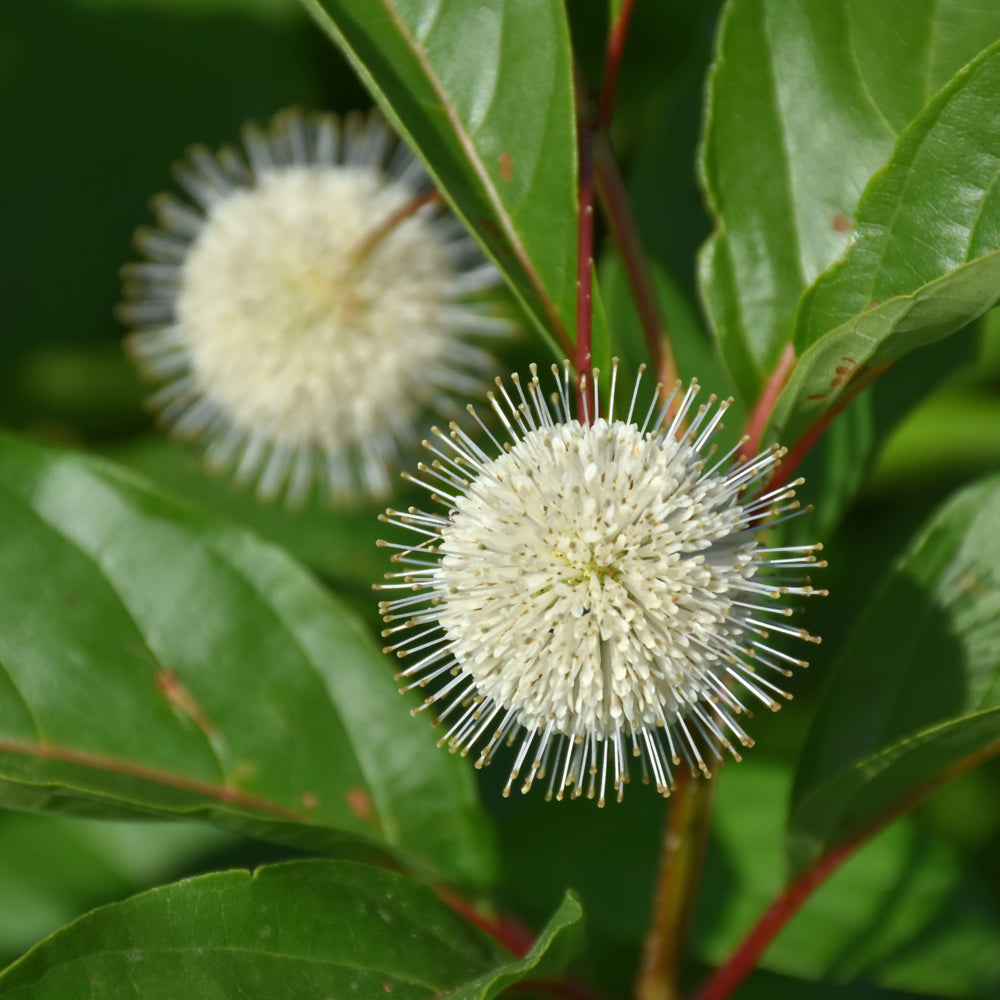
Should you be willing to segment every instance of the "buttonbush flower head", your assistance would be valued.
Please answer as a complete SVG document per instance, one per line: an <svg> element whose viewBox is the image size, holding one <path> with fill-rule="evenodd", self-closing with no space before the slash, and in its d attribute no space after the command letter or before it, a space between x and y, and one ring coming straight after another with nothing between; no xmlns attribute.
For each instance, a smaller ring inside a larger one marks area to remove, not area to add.
<svg viewBox="0 0 1000 1000"><path fill-rule="evenodd" d="M194 147L175 173L194 204L164 194L153 202L160 229L139 231L136 244L147 261L126 267L122 318L137 329L127 341L132 355L151 377L165 383L151 401L164 422L180 434L203 439L210 465L234 469L238 481L255 483L258 494L268 500L284 490L287 502L298 503L319 480L335 498L388 491L388 470L424 408L442 409L454 394L469 395L491 363L488 354L462 336L502 334L508 325L466 297L500 281L456 221L441 212L422 167L393 137L379 116L304 115L292 110L279 115L266 133L250 125L244 131L245 156L229 148L216 155Z"/></svg>
<svg viewBox="0 0 1000 1000"><path fill-rule="evenodd" d="M660 385L647 409L639 403L641 370L623 420L614 418L618 363L611 377L608 419L571 419L569 363L555 373L559 391L546 398L534 365L526 385L516 374L488 397L508 440L499 441L469 406L492 445L484 450L456 424L425 445L435 458L410 479L428 489L439 510L389 510L383 519L410 532L408 543L388 543L401 570L389 574L382 588L403 594L381 603L392 650L411 663L397 677L430 692L417 712L432 705L445 732L440 742L463 754L478 747L480 767L505 743L517 746L505 793L520 776L523 791L544 780L548 795L596 796L603 805L610 785L621 799L631 756L640 757L643 776L668 795L677 765L708 774L710 763L753 743L738 721L754 701L776 710L787 695L779 685L802 660L780 649L777 636L819 641L787 623L792 600L820 593L801 572L816 563L817 545L769 548L756 537L763 526L796 514L795 483L754 495L785 452L775 446L748 460L737 457L739 446L719 458L710 443L730 402L709 401L695 408L696 382L663 398ZM597 371L587 408L598 413Z"/></svg>

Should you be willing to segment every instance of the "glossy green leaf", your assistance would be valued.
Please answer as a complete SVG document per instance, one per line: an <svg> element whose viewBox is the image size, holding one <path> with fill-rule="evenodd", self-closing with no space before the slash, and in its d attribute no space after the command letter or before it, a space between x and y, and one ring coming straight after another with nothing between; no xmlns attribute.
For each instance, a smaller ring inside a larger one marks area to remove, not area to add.
<svg viewBox="0 0 1000 1000"><path fill-rule="evenodd" d="M539 935L532 949L523 959L509 960L448 995L455 1000L493 1000L510 987L526 978L541 978L557 980L562 977L568 965L580 952L583 940L582 909L574 893L566 892L558 908Z"/></svg>
<svg viewBox="0 0 1000 1000"><path fill-rule="evenodd" d="M233 871L188 879L97 910L49 938L0 975L0 992L9 1000L67 1000L87 995L118 998L176 998L180 982L184 996L196 1000L237 996L253 1000L300 1000L305 997L382 996L414 1000L448 995L473 1000L488 1000L498 994L492 987L477 985L490 974L508 984L519 981L554 943L558 951L566 931L580 915L569 906L562 908L540 939L532 961L517 962L490 938L459 916L429 888L398 874L350 862L300 861L260 868L257 872Z"/></svg>
<svg viewBox="0 0 1000 1000"><path fill-rule="evenodd" d="M557 0L497 0L475 4L460 0L302 0L311 13L344 52L386 114L424 159L441 190L494 258L539 328L566 351L575 330L577 218L576 177L576 141L570 41L563 5Z"/></svg>
<svg viewBox="0 0 1000 1000"><path fill-rule="evenodd" d="M995 554L1000 550L1000 476L993 476L959 493L936 514L898 563L843 650L815 721L797 774L788 837L793 864L799 869L918 795L925 786L949 770L1000 750L1000 571Z"/></svg>
<svg viewBox="0 0 1000 1000"><path fill-rule="evenodd" d="M48 450L7 437L0 439L0 588L0 805L107 817L132 814L206 818L220 825L325 851L359 840L403 850L408 859L456 879L482 880L491 877L491 841L465 765L438 750L424 720L412 720L392 678L392 666L356 619L284 554L245 532L168 498L133 476L97 460Z"/></svg>
<svg viewBox="0 0 1000 1000"><path fill-rule="evenodd" d="M866 376L914 349L956 332L1000 301L1000 105L1000 41L989 48L942 90L902 137L885 170L872 181L858 206L855 232L845 257L822 274L805 296L796 322L795 343L800 359L772 414L768 435L795 442L806 429L853 394Z"/></svg>
<svg viewBox="0 0 1000 1000"><path fill-rule="evenodd" d="M799 297L818 275L845 251L861 191L890 154L900 133L940 87L983 47L1000 36L1000 6L971 6L959 0L824 0L730 0L721 24L717 54L710 77L702 166L703 180L716 220L716 231L704 249L699 270L702 294L724 356L745 402L753 401L792 334ZM985 127L996 114L984 106Z"/></svg>
<svg viewBox="0 0 1000 1000"><path fill-rule="evenodd" d="M943 996L977 998L1000 992L1000 908L955 851L923 834L911 820L900 820L867 844L812 895L764 953L761 968L809 980L870 983L889 988ZM712 965L724 961L785 886L786 867L781 831L789 784L787 772L765 760L749 759L737 767L725 767L721 776L693 944L696 955Z"/></svg>

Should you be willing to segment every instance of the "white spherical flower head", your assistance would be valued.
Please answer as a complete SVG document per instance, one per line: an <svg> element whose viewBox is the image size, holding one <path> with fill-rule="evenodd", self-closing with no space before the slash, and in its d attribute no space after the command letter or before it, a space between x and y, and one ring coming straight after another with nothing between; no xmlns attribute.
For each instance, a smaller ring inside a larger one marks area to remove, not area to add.
<svg viewBox="0 0 1000 1000"><path fill-rule="evenodd" d="M388 575L385 588L408 592L381 605L395 653L416 661L399 675L411 687L433 685L423 707L440 704L438 719L449 724L442 742L464 754L481 743L479 766L490 761L501 743L521 741L504 794L522 772L526 792L537 779L548 778L548 793L597 796L603 805L609 778L620 800L631 754L642 757L643 776L668 795L677 764L709 774L707 761L752 742L735 718L748 710L732 686L775 710L785 693L765 675L786 676L803 661L771 645L771 632L818 642L803 630L787 626L787 597L821 594L791 568L815 566L817 545L768 548L756 539L762 525L795 514L794 483L749 498L784 453L778 447L741 461L732 453L713 460L710 444L729 402L693 407L697 384L662 399L659 385L642 422L637 413L638 379L624 420L613 419L618 364L614 365L607 418L571 420L568 364L551 400L546 400L534 367L527 387L513 375L514 394L498 379L499 396L489 399L511 441L503 445L490 434L499 457L492 458L453 423L450 435L434 430L440 444L424 443L436 457L414 480L430 490L448 513L388 511L384 519L419 536L409 544L391 544L405 569ZM589 411L598 413L597 371Z"/></svg>
<svg viewBox="0 0 1000 1000"><path fill-rule="evenodd" d="M335 498L388 491L388 469L424 409L446 408L452 394L473 392L490 364L489 355L462 336L504 334L507 324L465 298L500 281L497 271L486 263L456 221L442 214L420 164L394 141L380 117L284 114L276 118L267 134L249 126L244 135L247 159L229 149L215 157L196 147L177 177L199 207L163 195L154 203L161 229L137 234L138 246L149 261L127 267L123 318L138 329L128 340L132 355L152 377L167 383L151 401L166 423L180 433L205 439L210 464L236 470L237 480L256 483L258 493L267 500L284 490L289 503L300 502L319 478Z"/></svg>

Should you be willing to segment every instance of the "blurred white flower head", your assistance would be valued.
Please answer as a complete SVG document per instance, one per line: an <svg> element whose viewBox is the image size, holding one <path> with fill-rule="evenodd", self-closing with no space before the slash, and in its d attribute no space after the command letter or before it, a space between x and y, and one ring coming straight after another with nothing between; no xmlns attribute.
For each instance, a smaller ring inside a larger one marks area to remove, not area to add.
<svg viewBox="0 0 1000 1000"><path fill-rule="evenodd" d="M639 404L641 371L624 419L614 419L617 364L611 377L609 419L571 420L569 364L556 374L558 392L546 399L535 369L526 385L515 375L488 398L505 431L502 444L468 408L492 440L493 458L455 424L425 445L435 457L411 479L428 489L444 511L388 511L384 519L416 536L406 543L387 543L402 569L389 574L383 588L403 595L381 603L391 650L413 662L397 676L431 692L422 707L433 706L446 731L440 742L464 754L479 745L478 767L490 761L502 743L519 744L505 793L520 775L524 791L544 779L550 796L586 794L604 803L610 785L620 798L629 774L628 757L640 756L643 775L668 795L678 764L708 774L711 762L753 743L738 721L752 701L778 709L782 679L805 662L781 650L776 637L819 640L788 624L789 600L819 594L801 570L815 565L818 546L768 547L757 539L762 527L797 513L794 483L754 496L784 452L776 447L743 461L734 450L719 458L710 444L729 402L693 407L698 385L678 386L664 402L659 386L647 409ZM598 413L598 374L595 370L588 414Z"/></svg>
<svg viewBox="0 0 1000 1000"><path fill-rule="evenodd" d="M179 434L202 439L210 465L234 470L237 481L253 484L263 500L284 493L289 504L301 503L318 481L333 498L386 494L399 448L416 438L415 426L424 410L446 410L453 395L473 393L491 364L489 355L466 337L504 334L509 325L466 297L501 281L457 221L443 212L418 161L394 140L381 117L317 115L288 111L277 116L266 132L249 125L244 131L245 156L229 148L216 155L196 146L175 173L195 205L164 194L153 201L160 228L137 232L137 246L147 261L126 266L122 318L136 329L127 340L131 355L148 375L164 384L150 401L164 422Z"/></svg>

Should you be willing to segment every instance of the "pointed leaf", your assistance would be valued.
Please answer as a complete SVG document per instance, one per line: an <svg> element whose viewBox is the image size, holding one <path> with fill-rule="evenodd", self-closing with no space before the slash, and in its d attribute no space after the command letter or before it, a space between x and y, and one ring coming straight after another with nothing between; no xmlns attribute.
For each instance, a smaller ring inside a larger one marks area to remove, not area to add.
<svg viewBox="0 0 1000 1000"><path fill-rule="evenodd" d="M708 93L707 122L702 160L703 183L716 218L716 232L704 248L700 269L700 287L724 356L745 402L752 402L792 334L798 298L815 277L845 250L860 193L889 155L900 132L940 87L985 45L1000 37L1000 7L992 4L973 9L958 0L824 0L731 0L723 17Z"/></svg>
<svg viewBox="0 0 1000 1000"><path fill-rule="evenodd" d="M302 0L317 21L343 51L388 117L421 155L444 194L494 258L541 331L567 352L576 325L576 141L570 41L563 5L557 0L499 0L475 4L460 0Z"/></svg>
<svg viewBox="0 0 1000 1000"><path fill-rule="evenodd" d="M387 662L353 614L330 597L286 555L244 531L176 502L107 463L2 437L0 446L0 726L0 805L110 817L150 813L166 818L199 815L223 826L326 851L356 839L405 851L408 858L454 878L482 880L491 874L491 842L466 768L436 748L424 724L410 719Z"/></svg>
<svg viewBox="0 0 1000 1000"><path fill-rule="evenodd" d="M508 961L450 994L453 1000L493 1000L510 987L526 978L541 978L558 980L562 977L570 961L580 954L583 935L582 908L574 893L567 892L558 908L546 925L529 953L522 959Z"/></svg>
<svg viewBox="0 0 1000 1000"><path fill-rule="evenodd" d="M55 1000L83 995L152 1000L177 997L177 983L183 983L186 997L236 996L272 1000L329 996L429 998L443 996L488 1000L538 967L546 951L563 945L566 932L579 918L579 907L570 898L558 911L528 958L517 962L490 938L461 918L427 887L398 874L350 862L303 861L265 867L256 872L232 871L187 880L96 910L49 938L0 975L0 989L7 1000Z"/></svg>
<svg viewBox="0 0 1000 1000"><path fill-rule="evenodd" d="M914 349L958 331L1000 300L1000 41L986 50L943 89L901 138L885 170L875 177L859 204L851 245L843 259L823 273L805 296L796 322L795 343L801 357L775 408L767 435L788 442L798 440L805 430L855 393L866 376Z"/></svg>
<svg viewBox="0 0 1000 1000"><path fill-rule="evenodd" d="M995 557L1000 548L1000 476L993 476L961 492L941 509L901 559L843 651L814 723L796 778L788 836L793 863L798 869L918 796L927 785L948 772L1000 751L1000 568Z"/></svg>

